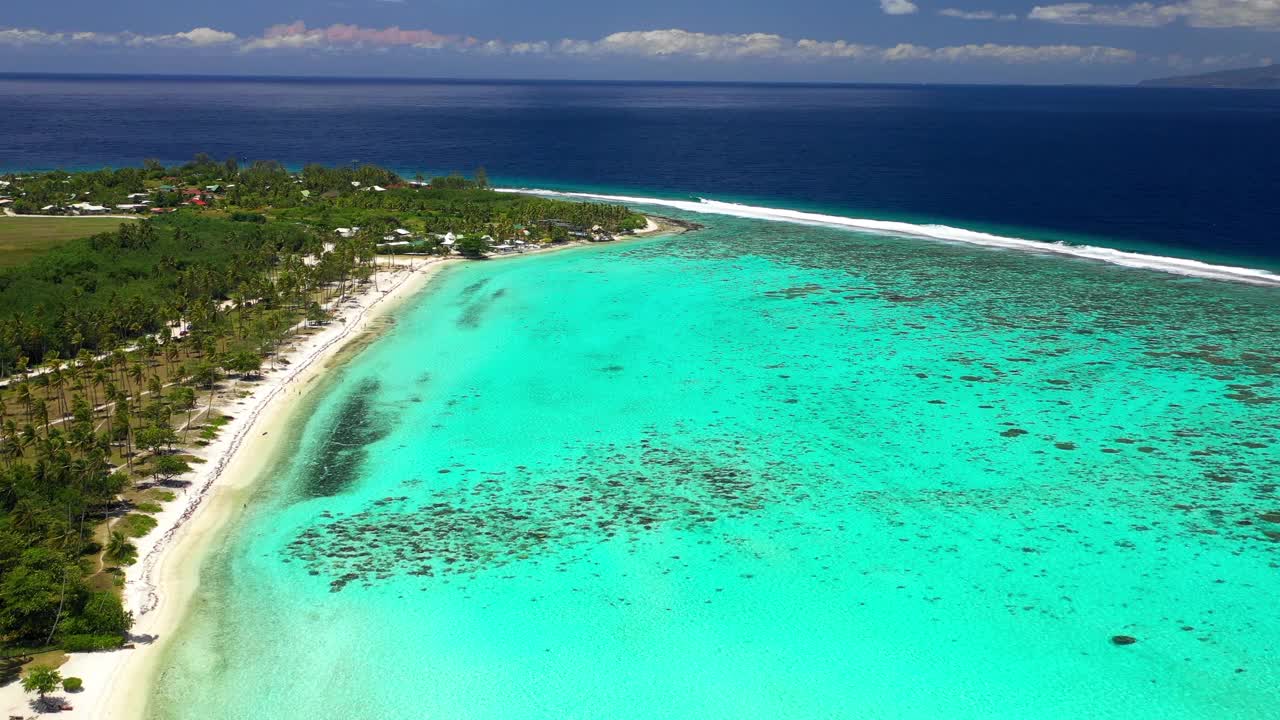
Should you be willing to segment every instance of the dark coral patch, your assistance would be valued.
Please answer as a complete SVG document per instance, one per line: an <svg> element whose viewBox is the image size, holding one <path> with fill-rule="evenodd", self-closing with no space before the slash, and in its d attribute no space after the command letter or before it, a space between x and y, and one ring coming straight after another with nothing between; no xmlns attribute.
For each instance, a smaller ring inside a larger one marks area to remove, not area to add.
<svg viewBox="0 0 1280 720"><path fill-rule="evenodd" d="M388 420L375 411L375 399L380 387L379 381L371 378L361 382L341 406L323 436L318 450L310 460L300 487L302 493L309 497L331 496L342 492L354 482L366 457L366 446L384 437L390 430Z"/></svg>
<svg viewBox="0 0 1280 720"><path fill-rule="evenodd" d="M546 476L522 467L502 473L474 474L470 480L440 490L424 504L415 506L405 497L388 497L355 514L322 516L323 521L302 532L287 546L288 559L301 561L308 572L330 578L330 589L336 593L354 582L367 585L398 576L429 577L472 574L531 558L563 553L619 536L634 537L664 527L692 531L725 517L733 517L761 509L789 485L784 479L742 465L739 452L729 442L717 450L683 451L652 447L646 443L622 452L613 447L584 457L584 472L572 477Z"/></svg>

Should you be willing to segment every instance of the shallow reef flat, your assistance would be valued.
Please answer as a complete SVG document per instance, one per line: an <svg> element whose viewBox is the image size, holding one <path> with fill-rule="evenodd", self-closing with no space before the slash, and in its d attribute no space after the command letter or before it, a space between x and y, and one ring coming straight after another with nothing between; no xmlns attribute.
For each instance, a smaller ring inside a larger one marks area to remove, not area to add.
<svg viewBox="0 0 1280 720"><path fill-rule="evenodd" d="M169 656L149 712L153 718L313 717L570 718L1256 718L1275 717L1280 670L1280 428L1280 293L1270 288L1186 278L1064 258L719 217L699 233L451 269L379 340L341 369L300 429L297 443L205 566L203 593Z"/></svg>

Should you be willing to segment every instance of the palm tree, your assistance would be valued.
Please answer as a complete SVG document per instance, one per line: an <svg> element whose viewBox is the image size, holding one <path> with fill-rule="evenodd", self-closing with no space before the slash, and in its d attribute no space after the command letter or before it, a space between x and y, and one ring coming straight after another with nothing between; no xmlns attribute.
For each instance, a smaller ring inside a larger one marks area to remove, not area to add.
<svg viewBox="0 0 1280 720"><path fill-rule="evenodd" d="M164 356L166 361L171 364L176 364L178 359L179 351L175 342L170 339L166 339L164 346Z"/></svg>
<svg viewBox="0 0 1280 720"><path fill-rule="evenodd" d="M129 379L133 381L136 389L131 393L136 397L140 397L143 388L144 370L140 363L136 363L128 367L127 372Z"/></svg>
<svg viewBox="0 0 1280 720"><path fill-rule="evenodd" d="M27 418L28 423L33 422L33 414L34 398L31 391L31 387L29 382L25 381L18 386L18 393L19 401L23 403Z"/></svg>
<svg viewBox="0 0 1280 720"><path fill-rule="evenodd" d="M205 361L196 368L193 377L196 382L207 385L209 393L209 399L206 413L210 409L213 401L215 384L219 376L218 367L211 361Z"/></svg>
<svg viewBox="0 0 1280 720"><path fill-rule="evenodd" d="M15 422L11 418L4 421L2 433L0 435L3 439L3 443L0 444L0 448L3 452L7 465L11 465L22 458L24 443Z"/></svg>
<svg viewBox="0 0 1280 720"><path fill-rule="evenodd" d="M58 391L58 404L60 411L59 417L66 417L66 406L64 392L67 380L64 367L60 359L59 353L55 350L48 353L45 358L51 370L47 373L47 385Z"/></svg>
<svg viewBox="0 0 1280 720"><path fill-rule="evenodd" d="M107 372L100 361L94 363L92 374L91 395L91 402L95 408L99 405L96 393L92 393L92 389L96 388L104 391L103 397L110 397L104 393L109 384L109 377Z"/></svg>
<svg viewBox="0 0 1280 720"><path fill-rule="evenodd" d="M130 565L137 561L137 547L120 531L114 530L110 532L108 543L103 554L106 559L119 565Z"/></svg>
<svg viewBox="0 0 1280 720"><path fill-rule="evenodd" d="M39 421L39 426L43 428L47 438L50 428L49 423L50 421L46 402L42 399L38 399L33 402L34 413L35 419Z"/></svg>

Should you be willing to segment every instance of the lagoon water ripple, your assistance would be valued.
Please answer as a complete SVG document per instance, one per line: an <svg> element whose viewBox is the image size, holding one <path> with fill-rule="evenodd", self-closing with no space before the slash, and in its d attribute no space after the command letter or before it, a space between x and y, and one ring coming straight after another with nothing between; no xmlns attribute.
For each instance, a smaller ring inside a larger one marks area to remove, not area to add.
<svg viewBox="0 0 1280 720"><path fill-rule="evenodd" d="M149 712L156 719L371 717L490 718L1257 718L1274 717L1280 676L1280 619L1272 608L1280 587L1280 297L1277 290L985 248L715 216L702 233L451 268L394 326L340 372L298 430L299 438L206 566L202 594L173 646ZM1138 643L1116 647L1112 635L1133 635Z"/></svg>

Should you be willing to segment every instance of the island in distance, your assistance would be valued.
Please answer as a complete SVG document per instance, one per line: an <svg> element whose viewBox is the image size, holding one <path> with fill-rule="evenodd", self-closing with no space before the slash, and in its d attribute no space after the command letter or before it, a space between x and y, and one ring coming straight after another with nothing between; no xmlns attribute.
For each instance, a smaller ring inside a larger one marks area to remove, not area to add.
<svg viewBox="0 0 1280 720"><path fill-rule="evenodd" d="M1190 87L1252 89L1280 89L1280 65L1267 65L1259 67L1227 70L1199 74L1143 80L1139 85L1145 87Z"/></svg>

